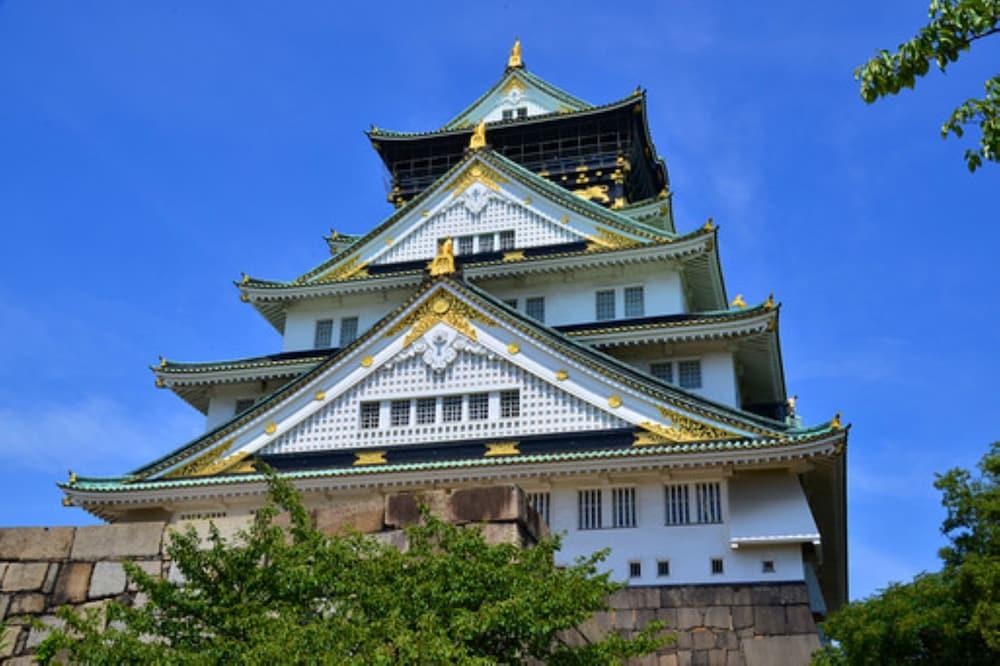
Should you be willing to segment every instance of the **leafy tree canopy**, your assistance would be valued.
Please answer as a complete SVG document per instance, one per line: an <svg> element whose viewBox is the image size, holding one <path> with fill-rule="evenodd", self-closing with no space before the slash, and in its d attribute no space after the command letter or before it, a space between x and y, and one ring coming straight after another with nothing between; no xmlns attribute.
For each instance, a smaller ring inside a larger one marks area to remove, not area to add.
<svg viewBox="0 0 1000 666"><path fill-rule="evenodd" d="M917 79L927 73L931 63L935 63L942 72L976 41L1000 31L1000 0L932 0L929 10L929 23L913 38L899 45L894 53L883 50L855 70L855 78L861 82L861 96L869 104L882 97L897 93L904 88L914 88ZM940 130L944 139L951 134L961 138L967 125L978 123L981 133L978 149L966 149L965 158L969 170L974 171L981 166L984 160L1000 161L1000 73L985 82L985 97L969 99L954 110Z"/></svg>
<svg viewBox="0 0 1000 666"><path fill-rule="evenodd" d="M599 641L580 646L567 645L559 636L606 607L608 595L621 587L598 569L606 553L598 553L567 567L556 567L552 559L560 541L548 537L532 548L486 543L480 531L444 523L425 512L423 523L406 529L408 545L405 551L361 534L329 537L316 530L295 489L271 474L269 502L245 533L228 543L213 526L207 548L192 529L172 537L168 553L187 582L180 584L150 576L130 563L125 566L147 603L139 608L113 603L104 612L60 610L67 628L53 632L38 649L43 663L59 657L83 664L254 664L271 663L402 664L511 664L534 658L552 664L609 664L652 652L667 640L656 623L632 639L613 633ZM274 520L284 510L288 519Z"/></svg>
<svg viewBox="0 0 1000 666"><path fill-rule="evenodd" d="M979 463L981 475L975 478L968 470L957 468L937 477L934 486L943 492L942 502L948 512L941 529L950 543L939 551L944 563L941 572L918 575L912 582L892 585L866 600L847 605L823 624L823 630L840 645L824 648L814 662L824 666L892 664L1000 664L1000 445L998 441Z"/></svg>

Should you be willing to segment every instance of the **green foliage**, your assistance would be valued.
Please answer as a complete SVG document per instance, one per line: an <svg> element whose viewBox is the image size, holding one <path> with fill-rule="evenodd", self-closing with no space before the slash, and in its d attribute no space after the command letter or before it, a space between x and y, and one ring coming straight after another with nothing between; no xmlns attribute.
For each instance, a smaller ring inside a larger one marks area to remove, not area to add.
<svg viewBox="0 0 1000 666"><path fill-rule="evenodd" d="M976 41L1000 31L1000 0L932 0L929 10L929 23L913 38L899 45L894 53L883 49L866 63L855 70L855 78L861 82L861 96L869 104L882 97L900 92L904 88L914 88L917 78L924 76L933 61L942 72ZM969 170L974 171L981 166L984 160L1000 161L1000 74L988 80L985 85L986 96L982 99L969 99L954 111L941 128L942 138L952 134L962 138L965 125L978 123L981 134L978 149L966 149L965 158Z"/></svg>
<svg viewBox="0 0 1000 666"><path fill-rule="evenodd" d="M67 629L52 633L39 648L43 663L59 655L83 664L125 663L196 664L246 663L427 664L513 664L531 657L553 664L609 664L652 652L665 642L661 625L653 625L631 640L613 632L600 641L573 648L560 640L560 635L605 607L607 595L620 588L598 569L605 555L601 552L567 567L555 567L552 556L559 547L558 539L545 539L534 548L486 544L480 531L446 524L425 512L423 524L407 528L408 548L403 551L360 533L330 538L315 530L295 490L271 475L271 499L248 530L230 544L213 527L207 548L193 531L173 536L168 552L187 582L183 586L152 577L130 564L125 568L149 603L139 609L111 603L104 613L60 610Z"/></svg>
<svg viewBox="0 0 1000 666"><path fill-rule="evenodd" d="M919 664L1000 664L1000 443L995 443L979 463L980 477L975 479L969 471L957 468L938 476L934 486L943 492L942 502L948 512L941 529L950 543L939 551L944 563L942 572L918 575L912 582L892 585L868 599L850 604L829 618L823 625L824 632L840 644L823 648L813 663L826 666L908 663Z"/></svg>

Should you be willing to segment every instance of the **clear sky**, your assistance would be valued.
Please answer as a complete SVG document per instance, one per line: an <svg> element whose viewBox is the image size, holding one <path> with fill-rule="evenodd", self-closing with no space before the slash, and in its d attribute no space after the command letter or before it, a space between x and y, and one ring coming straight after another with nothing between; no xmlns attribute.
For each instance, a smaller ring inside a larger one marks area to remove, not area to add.
<svg viewBox="0 0 1000 666"><path fill-rule="evenodd" d="M123 473L199 433L204 418L170 392L156 390L148 367L162 354L176 360L213 360L275 352L280 337L250 306L240 303L233 281L243 271L270 279L290 279L328 256L322 236L329 228L360 234L389 214L383 167L361 132L370 125L402 130L436 129L499 78L515 35L523 40L525 62L533 72L593 104L620 99L640 84L648 89L652 135L669 168L681 232L715 217L728 289L758 303L772 290L783 304L781 330L788 384L807 423L826 421L839 409L853 426L849 448L849 543L853 597L936 566L941 513L932 473L974 463L998 434L997 274L1000 168L992 164L970 176L962 161L963 142L939 139L938 128L959 101L978 94L1000 60L1000 37L980 44L945 76L933 71L915 90L870 107L861 102L851 71L878 47L892 47L923 24L928 1L788 3L634 2L375 3L279 2L0 0L0 478L0 526L93 522L80 509L63 509L55 484L71 468L86 475Z"/></svg>

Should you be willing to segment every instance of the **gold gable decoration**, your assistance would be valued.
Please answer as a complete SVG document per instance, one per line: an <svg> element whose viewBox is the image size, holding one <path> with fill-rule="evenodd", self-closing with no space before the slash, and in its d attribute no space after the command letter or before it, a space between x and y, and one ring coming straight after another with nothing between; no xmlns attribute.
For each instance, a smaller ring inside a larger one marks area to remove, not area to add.
<svg viewBox="0 0 1000 666"><path fill-rule="evenodd" d="M427 266L430 275L433 277L452 274L455 272L455 263L453 247L453 239L449 237L439 244L436 256Z"/></svg>
<svg viewBox="0 0 1000 666"><path fill-rule="evenodd" d="M353 255L344 262L318 277L316 282L329 282L345 280L354 277L367 277L368 275L366 268L368 262L361 262L359 255Z"/></svg>
<svg viewBox="0 0 1000 666"><path fill-rule="evenodd" d="M602 249L622 249L634 247L641 245L642 243L621 234L616 233L601 227L597 227L595 236L588 236L589 241L587 250L592 251Z"/></svg>
<svg viewBox="0 0 1000 666"><path fill-rule="evenodd" d="M724 429L698 421L668 408L662 406L657 408L664 418L670 419L670 426L646 420L638 425L645 431L636 433L633 445L638 446L652 445L668 443L682 443L725 440L739 439L740 435Z"/></svg>
<svg viewBox="0 0 1000 666"><path fill-rule="evenodd" d="M508 184L508 180L483 164L479 163L475 163L466 169L458 176L454 179L448 189L452 191L452 196L457 197L466 191L469 187L478 182L494 191L500 191L500 184Z"/></svg>
<svg viewBox="0 0 1000 666"><path fill-rule="evenodd" d="M443 323L474 341L478 340L477 331L471 326L471 321L477 321L490 326L497 326L496 322L447 292L442 291L422 304L410 314L387 331L384 337L391 337L410 327L402 346L407 347L422 336L436 324Z"/></svg>
<svg viewBox="0 0 1000 666"><path fill-rule="evenodd" d="M226 472L237 472L252 471L252 463L248 462L238 465L251 454L247 452L238 452L223 458L222 456L232 445L234 440L230 439L214 447L200 456L165 475L168 479L191 477L209 476Z"/></svg>
<svg viewBox="0 0 1000 666"><path fill-rule="evenodd" d="M485 148L486 144L486 135L485 137L486 124L485 119L480 121L478 125L475 128L469 142L468 148L471 150L479 150Z"/></svg>

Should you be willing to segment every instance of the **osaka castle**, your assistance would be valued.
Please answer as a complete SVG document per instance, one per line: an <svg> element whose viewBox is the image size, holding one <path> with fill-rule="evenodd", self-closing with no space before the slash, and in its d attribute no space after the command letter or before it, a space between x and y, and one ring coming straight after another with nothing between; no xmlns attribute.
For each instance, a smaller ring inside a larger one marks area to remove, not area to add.
<svg viewBox="0 0 1000 666"><path fill-rule="evenodd" d="M205 433L113 479L74 475L61 485L65 502L112 522L250 515L266 499L266 482L256 466L265 463L300 488L307 505L412 490L516 484L555 534L562 533L564 561L608 547L612 575L635 586L780 581L804 581L821 605L838 606L846 599L845 427L838 416L817 424L803 424L786 389L779 337L780 304L771 296L728 295L719 258L720 228L711 221L675 221L668 171L650 136L646 91L638 89L619 100L594 106L529 72L516 42L499 80L442 127L421 133L371 128L366 134L390 176L388 215L359 235L330 233L329 258L286 281L246 275L235 284L240 298L281 336L281 344L257 357L208 362L161 360L153 369L156 383L205 415Z"/></svg>

